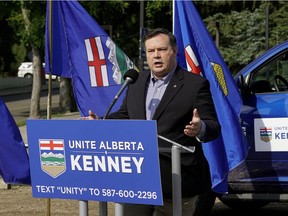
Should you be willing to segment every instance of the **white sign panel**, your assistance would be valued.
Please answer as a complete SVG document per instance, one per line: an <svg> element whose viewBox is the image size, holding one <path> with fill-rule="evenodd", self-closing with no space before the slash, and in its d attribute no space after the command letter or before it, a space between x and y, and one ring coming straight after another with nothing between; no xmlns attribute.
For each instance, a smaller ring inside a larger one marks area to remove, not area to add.
<svg viewBox="0 0 288 216"><path fill-rule="evenodd" d="M255 147L255 151L258 152L283 152L288 151L288 118L263 118L261 119L254 119L254 125Z"/></svg>

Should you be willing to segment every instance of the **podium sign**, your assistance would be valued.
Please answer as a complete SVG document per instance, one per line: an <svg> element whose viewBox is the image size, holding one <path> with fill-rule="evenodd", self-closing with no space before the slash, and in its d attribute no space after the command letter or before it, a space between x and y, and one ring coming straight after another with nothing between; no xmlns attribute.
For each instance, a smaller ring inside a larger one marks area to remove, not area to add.
<svg viewBox="0 0 288 216"><path fill-rule="evenodd" d="M162 191L161 187L156 125L156 121L136 120L100 120L96 121L80 120L27 120L27 128L32 188L33 197L85 200L92 200L108 202L131 203L157 205L163 205Z"/></svg>

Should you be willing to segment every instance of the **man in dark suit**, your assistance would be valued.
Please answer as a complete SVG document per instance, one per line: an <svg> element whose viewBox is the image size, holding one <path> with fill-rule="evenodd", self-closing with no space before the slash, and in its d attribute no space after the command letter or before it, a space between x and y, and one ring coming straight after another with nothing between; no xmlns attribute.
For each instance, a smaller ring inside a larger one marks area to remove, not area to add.
<svg viewBox="0 0 288 216"><path fill-rule="evenodd" d="M195 153L181 153L181 159L182 193L182 216L195 215L196 202L198 196L211 189L211 184L208 164L202 149L202 142L210 141L218 137L220 133L220 126L218 122L210 90L209 83L205 78L187 71L177 66L177 47L175 35L164 29L160 28L151 31L144 37L144 42L149 70L140 72L139 77L135 83L130 85L122 104L119 110L109 115L108 118L113 119L152 119L157 121L157 126L158 134L164 137L174 141L184 146L195 146ZM163 215L173 215L172 194L172 186L171 153L160 153L160 165L162 185L164 202L164 206L152 206L146 205L124 204L124 215L129 216L144 215L142 216ZM159 147L171 147L171 144L159 138ZM90 118L98 118L94 113L90 113Z"/></svg>

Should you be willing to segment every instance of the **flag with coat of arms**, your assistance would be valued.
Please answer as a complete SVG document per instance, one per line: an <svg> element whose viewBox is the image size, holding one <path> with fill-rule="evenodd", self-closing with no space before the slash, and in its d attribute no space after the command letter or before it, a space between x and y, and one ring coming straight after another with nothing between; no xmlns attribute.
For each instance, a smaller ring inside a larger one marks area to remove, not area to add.
<svg viewBox="0 0 288 216"><path fill-rule="evenodd" d="M45 69L46 73L50 73L58 76L71 78L75 97L81 116L87 116L90 109L102 117L120 88L123 81L123 74L129 69L136 67L133 63L121 49L117 46L103 29L85 10L77 1L47 1L46 26ZM119 107L120 103L114 105L113 111Z"/></svg>
<svg viewBox="0 0 288 216"><path fill-rule="evenodd" d="M215 192L222 193L228 192L228 173L245 159L248 151L248 146L239 121L240 112L242 104L242 99L237 86L228 68L196 9L192 1L180 1L174 0L174 33L177 39L178 53L178 63L189 71L202 75L208 79L219 122L221 125L221 136L217 139L211 142L203 144L204 153L209 163L212 183L212 188Z"/></svg>

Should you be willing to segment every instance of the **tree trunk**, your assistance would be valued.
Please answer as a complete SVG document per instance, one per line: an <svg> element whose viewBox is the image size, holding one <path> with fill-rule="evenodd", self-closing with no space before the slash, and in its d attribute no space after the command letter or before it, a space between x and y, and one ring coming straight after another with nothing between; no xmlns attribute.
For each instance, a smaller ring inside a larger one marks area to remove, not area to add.
<svg viewBox="0 0 288 216"><path fill-rule="evenodd" d="M32 50L33 72L33 82L31 98L30 114L29 118L36 119L36 118L40 118L40 103L41 83L41 74L43 71L39 49L38 49L31 44L30 43ZM31 34L30 30L31 28L31 23L29 19L29 12L30 12L25 6L25 5L22 0L21 3L21 8L24 21L25 25L25 29L29 37Z"/></svg>
<svg viewBox="0 0 288 216"><path fill-rule="evenodd" d="M77 106L75 100L72 86L71 81L71 79L67 78L61 77L60 86L60 96L59 107L59 111L60 113L73 112L77 111Z"/></svg>
<svg viewBox="0 0 288 216"><path fill-rule="evenodd" d="M33 82L31 98L30 113L30 114L29 118L36 119L40 118L40 103L41 85L41 81L43 70L39 50L33 47L32 46L33 65Z"/></svg>

